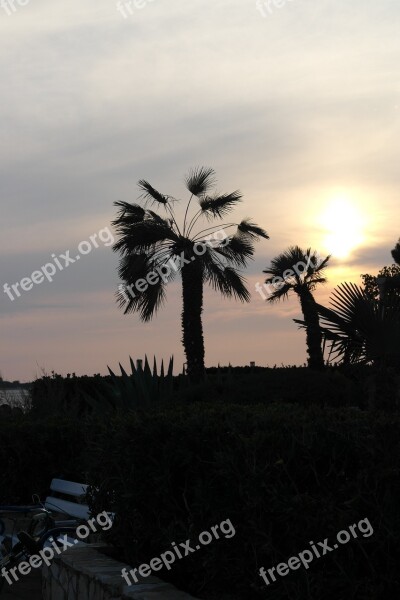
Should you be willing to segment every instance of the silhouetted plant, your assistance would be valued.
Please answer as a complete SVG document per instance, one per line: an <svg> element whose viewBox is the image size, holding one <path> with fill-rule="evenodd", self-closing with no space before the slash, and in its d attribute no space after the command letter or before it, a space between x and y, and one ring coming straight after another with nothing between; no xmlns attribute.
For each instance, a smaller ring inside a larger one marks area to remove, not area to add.
<svg viewBox="0 0 400 600"><path fill-rule="evenodd" d="M400 238L391 252L391 254L394 260L397 265L400 265Z"/></svg>
<svg viewBox="0 0 400 600"><path fill-rule="evenodd" d="M389 306L382 307L378 301L370 298L364 290L355 284L351 283L343 283L334 290L330 303L333 308L328 308L317 304L317 309L320 316L322 330L325 336L331 343L330 356L343 363L356 363L367 364L371 363L388 366L398 366L400 358L400 298L394 299Z"/></svg>
<svg viewBox="0 0 400 600"><path fill-rule="evenodd" d="M400 239L399 241L391 252L392 257L396 264L383 267L379 272L377 276L373 276L369 274L365 274L361 275L362 280L365 287L366 294L373 300L380 300L382 304L390 304L393 297L400 297Z"/></svg>
<svg viewBox="0 0 400 600"><path fill-rule="evenodd" d="M173 356L169 361L167 371L164 370L164 364L162 360L159 373L155 356L153 362L153 368L151 369L146 355L144 367L134 365L134 361L130 358L131 374L127 373L120 363L121 376L116 375L108 366L111 380L104 378L94 386L91 392L83 394L87 403L95 412L121 411L120 412L151 407L164 400L171 399L174 391L179 388L178 383L174 387L173 366Z"/></svg>
<svg viewBox="0 0 400 600"><path fill-rule="evenodd" d="M269 275L265 282L269 285L274 285L275 289L267 299L267 302L273 303L282 299L287 299L291 290L298 295L304 319L307 339L308 366L313 369L320 370L324 368L324 363L322 345L322 336L319 324L317 306L312 293L317 285L325 283L324 270L328 263L330 256L319 262L317 252L312 253L311 248L304 250L297 246L293 246L272 260L270 266L263 272ZM306 266L302 272L294 267L302 263ZM281 284L274 284L275 277L283 280Z"/></svg>
<svg viewBox="0 0 400 600"><path fill-rule="evenodd" d="M180 272L182 280L182 323L183 341L187 362L187 373L194 381L204 377L204 344L202 322L203 298L203 286L206 281L226 297L234 297L242 301L249 301L250 295L237 268L245 266L254 253L254 241L260 237L268 239L266 232L247 218L238 224L230 223L223 225L224 230L235 227L237 231L225 239L208 239L222 229L216 225L195 232L194 228L200 218L221 219L233 209L242 198L239 191L223 194L211 193L215 185L213 168L200 167L191 170L185 179L186 187L191 194L187 204L183 224L180 228L174 213L174 197L158 192L148 181L142 180L138 184L143 193L144 206L122 202L114 203L120 210L113 224L120 238L112 248L121 254L119 274L126 286L131 289L138 280L152 277L152 284L130 295L120 290L117 295L117 300L124 313L139 312L142 321L149 321L165 301L165 284L174 278L175 272ZM150 275L170 263L168 277L156 277ZM148 200L165 210L165 216L161 216L147 207ZM198 202L198 209L189 221L188 211L194 196ZM195 251L202 244L202 254Z"/></svg>

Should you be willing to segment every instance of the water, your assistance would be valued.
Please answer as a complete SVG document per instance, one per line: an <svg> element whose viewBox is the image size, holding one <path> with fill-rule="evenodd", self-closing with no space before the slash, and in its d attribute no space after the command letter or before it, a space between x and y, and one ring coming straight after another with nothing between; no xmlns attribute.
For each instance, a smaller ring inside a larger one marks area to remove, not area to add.
<svg viewBox="0 0 400 600"><path fill-rule="evenodd" d="M0 389L0 405L4 404L8 404L11 406L16 406L23 405L29 396L29 391L25 389L17 388L11 389Z"/></svg>

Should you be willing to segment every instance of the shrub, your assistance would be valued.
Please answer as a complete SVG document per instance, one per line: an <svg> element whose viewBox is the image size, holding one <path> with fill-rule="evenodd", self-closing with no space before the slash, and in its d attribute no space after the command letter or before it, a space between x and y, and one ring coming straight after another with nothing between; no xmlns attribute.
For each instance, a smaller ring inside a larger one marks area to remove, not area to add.
<svg viewBox="0 0 400 600"><path fill-rule="evenodd" d="M343 369L330 368L323 372L316 372L306 368L292 367L274 368L256 369L252 372L251 368L238 368L214 370L209 370L208 381L210 388L210 392L206 397L215 400L220 398L228 402L243 404L253 404L277 402L299 403L303 405L315 404L319 406L354 406L365 407L363 390L360 384L360 375Z"/></svg>
<svg viewBox="0 0 400 600"><path fill-rule="evenodd" d="M266 368L256 367L224 367L207 369L207 378L204 383L188 385L187 379L182 375L171 378L165 372L165 377L153 377L149 368L141 373L139 377L123 373L118 377L114 375L102 377L100 375L64 378L56 374L38 379L32 384L32 418L47 418L50 414L63 418L71 414L78 419L91 414L102 414L107 418L110 411L134 409L154 404L159 400L170 401L172 389L172 396L187 403L202 400L215 402L220 401L241 404L253 404L277 402L335 407L348 406L366 407L367 383L372 370L368 367L328 368L325 372L317 373L301 367Z"/></svg>
<svg viewBox="0 0 400 600"><path fill-rule="evenodd" d="M357 409L325 409L287 404L245 406L195 403L190 406L178 405L151 413L134 413L99 425L99 435L91 447L89 479L96 492L91 494L90 501L94 514L105 509L115 511L118 517L110 533L110 541L120 549L121 557L134 566L145 563L169 549L172 541L195 540L198 534L229 518L237 531L233 539L219 540L174 564L171 571L162 570L160 576L203 598L221 598L226 591L243 600L263 598L302 600L349 598L356 600L376 600L400 590L398 567L400 556L400 416L381 413L364 413ZM267 588L258 574L259 567L270 568L309 547L309 540L322 541L367 517L375 530L373 536L352 541L312 564L310 569L294 571Z"/></svg>
<svg viewBox="0 0 400 600"><path fill-rule="evenodd" d="M18 417L0 421L0 453L1 475L0 504L23 504L32 502L32 494L39 494L43 499L49 488L49 483L53 477L62 476L81 482L86 476L83 465L87 434L85 425L70 419L62 421L54 419L31 421L28 416Z"/></svg>
<svg viewBox="0 0 400 600"><path fill-rule="evenodd" d="M32 385L32 397L31 418L48 418L50 414L55 417L63 419L73 415L76 419L91 412L92 407L88 405L85 399L85 394L93 395L93 389L100 387L104 381L110 381L110 377L103 378L99 374L92 377L84 376L78 377L74 374L65 378L58 374L53 373L52 377L47 375L34 381Z"/></svg>
<svg viewBox="0 0 400 600"><path fill-rule="evenodd" d="M110 413L145 408L161 402L170 401L176 391L188 388L188 382L184 375L173 377L173 360L172 356L165 368L162 360L159 369L155 357L151 369L146 355L144 367L136 367L131 357L129 375L120 364L121 375L118 376L109 368L110 375L105 377L98 375L91 377L86 376L78 377L74 375L66 378L54 373L51 377L47 375L35 381L32 388L32 396L31 417L37 417L47 416L51 414L61 416L71 414L78 418L96 413L101 414L107 419Z"/></svg>

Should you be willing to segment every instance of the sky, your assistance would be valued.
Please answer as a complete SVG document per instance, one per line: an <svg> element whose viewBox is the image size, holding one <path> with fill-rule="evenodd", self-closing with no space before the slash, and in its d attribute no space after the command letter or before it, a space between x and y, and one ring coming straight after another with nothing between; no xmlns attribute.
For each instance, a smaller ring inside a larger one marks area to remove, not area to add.
<svg viewBox="0 0 400 600"><path fill-rule="evenodd" d="M306 363L305 335L292 320L302 316L296 296L278 305L268 305L255 290L255 283L265 280L262 272L276 255L295 243L332 256L327 285L316 291L316 300L327 305L334 286L346 280L361 284L360 275L392 263L390 252L400 236L398 145L400 130L400 6L398 0L259 0L140 0L116 2L112 0L1 0L0 5L1 56L0 151L0 312L1 342L0 371L4 379L30 381L44 373L101 374L145 355L168 359L172 354L179 371L184 361L180 329L181 295L179 278L168 286L167 303L150 323L142 323L137 315L124 315L116 303L118 256L110 249L117 201L136 202L139 196L137 181L145 178L163 192L187 201L184 176L192 166L203 165L215 168L220 192L240 189L244 197L229 220L250 217L267 231L271 239L258 242L255 257L245 272L252 298L249 304L224 299L212 290L206 289L203 318L207 366L256 364L266 366ZM49 277L12 298L3 290L57 259L64 268L48 267ZM77 247L84 250L73 264L59 255L77 257Z"/></svg>

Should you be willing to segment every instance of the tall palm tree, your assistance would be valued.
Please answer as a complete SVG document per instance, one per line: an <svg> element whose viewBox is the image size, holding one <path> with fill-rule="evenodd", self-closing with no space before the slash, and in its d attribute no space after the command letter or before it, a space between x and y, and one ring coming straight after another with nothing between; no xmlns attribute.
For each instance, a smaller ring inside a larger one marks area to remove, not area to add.
<svg viewBox="0 0 400 600"><path fill-rule="evenodd" d="M200 380L204 374L204 345L202 319L204 283L208 283L225 297L234 297L242 302L249 301L250 296L238 267L245 267L248 260L254 255L254 242L260 237L268 239L267 233L248 219L235 223L198 228L201 220L223 219L243 198L239 191L223 194L215 194L215 172L212 168L200 167L191 170L185 179L186 187L191 195L187 202L183 223L179 227L174 209L175 198L157 191L148 181L140 180L138 185L142 192L142 205L123 202L114 202L120 211L113 223L120 237L112 249L120 253L119 275L127 287L117 292L117 300L125 314L137 311L144 322L149 321L165 301L165 286L179 271L182 279L182 339L187 362L187 372L193 380ZM166 212L163 216L148 208L150 202ZM198 203L196 211L191 216L189 210L194 197ZM126 288L133 292L133 285L136 290L127 297Z"/></svg>
<svg viewBox="0 0 400 600"><path fill-rule="evenodd" d="M269 275L265 282L271 289L267 302L273 303L283 299L287 299L291 290L298 295L305 323L308 358L308 366L313 369L320 370L324 369L324 363L322 345L322 335L320 330L317 306L312 293L317 285L327 282L323 272L328 263L330 255L320 262L318 255L309 248L305 251L298 246L292 246L272 260L270 265L264 272Z"/></svg>

